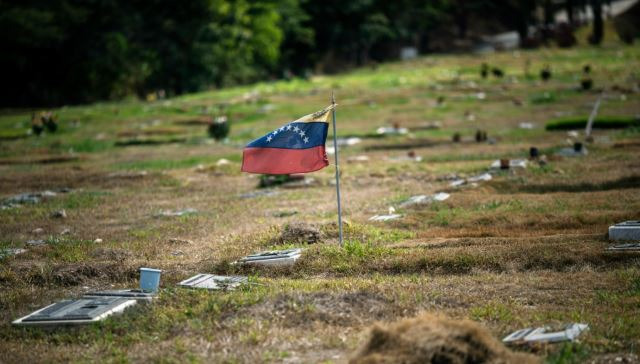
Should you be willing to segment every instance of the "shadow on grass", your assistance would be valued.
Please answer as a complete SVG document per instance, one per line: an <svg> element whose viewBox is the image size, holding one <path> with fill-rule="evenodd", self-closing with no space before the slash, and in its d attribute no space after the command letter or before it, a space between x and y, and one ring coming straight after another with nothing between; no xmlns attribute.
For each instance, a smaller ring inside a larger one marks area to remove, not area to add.
<svg viewBox="0 0 640 364"><path fill-rule="evenodd" d="M566 192L581 192L602 191L622 189L640 188L640 175L633 175L631 176L623 177L616 180L608 181L597 183L592 183L586 182L574 184L545 184L513 185L506 182L494 182L493 184L500 193L512 193L516 192L535 193Z"/></svg>

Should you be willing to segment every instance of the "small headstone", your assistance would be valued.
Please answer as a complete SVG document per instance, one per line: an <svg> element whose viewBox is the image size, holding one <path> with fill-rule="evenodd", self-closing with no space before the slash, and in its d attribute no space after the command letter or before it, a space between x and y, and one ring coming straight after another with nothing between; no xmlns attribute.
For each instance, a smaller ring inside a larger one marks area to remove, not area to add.
<svg viewBox="0 0 640 364"><path fill-rule="evenodd" d="M43 325L71 325L86 324L102 320L111 315L121 312L137 303L136 299L131 299L119 297L102 297L98 298L85 298L73 300L64 300L45 307L14 321L13 324L25 326L30 325L38 326Z"/></svg>
<svg viewBox="0 0 640 364"><path fill-rule="evenodd" d="M240 276L223 276L208 274L196 274L196 275L180 282L177 286L188 288L192 288L214 290L233 290L243 285L248 283L248 278Z"/></svg>
<svg viewBox="0 0 640 364"><path fill-rule="evenodd" d="M98 244L103 242L103 239L99 238L96 238L93 242L93 243Z"/></svg>
<svg viewBox="0 0 640 364"><path fill-rule="evenodd" d="M626 221L609 227L608 232L609 240L635 240L640 241L640 221Z"/></svg>
<svg viewBox="0 0 640 364"><path fill-rule="evenodd" d="M33 230L32 229L32 233L38 235L44 233L44 229L42 228L37 228Z"/></svg>
<svg viewBox="0 0 640 364"><path fill-rule="evenodd" d="M509 159L500 159L500 169L509 169L510 165L510 163Z"/></svg>

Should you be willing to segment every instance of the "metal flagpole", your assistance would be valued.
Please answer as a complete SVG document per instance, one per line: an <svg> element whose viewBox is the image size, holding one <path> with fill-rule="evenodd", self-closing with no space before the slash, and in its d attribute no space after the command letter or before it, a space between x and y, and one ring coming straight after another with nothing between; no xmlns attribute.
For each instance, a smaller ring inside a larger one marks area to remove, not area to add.
<svg viewBox="0 0 640 364"><path fill-rule="evenodd" d="M336 130L336 122L335 105L336 107L334 92L332 91L331 101L333 106L332 111L333 137L334 146L335 154L335 173L336 183L337 199L338 217L339 237L339 241L341 248L343 245L343 233L341 205L340 191L339 176L338 151L337 137Z"/></svg>
<svg viewBox="0 0 640 364"><path fill-rule="evenodd" d="M585 133L587 139L590 138L592 130L593 123L597 115L603 96L604 93L601 93L598 98L594 106L590 115L586 126Z"/></svg>

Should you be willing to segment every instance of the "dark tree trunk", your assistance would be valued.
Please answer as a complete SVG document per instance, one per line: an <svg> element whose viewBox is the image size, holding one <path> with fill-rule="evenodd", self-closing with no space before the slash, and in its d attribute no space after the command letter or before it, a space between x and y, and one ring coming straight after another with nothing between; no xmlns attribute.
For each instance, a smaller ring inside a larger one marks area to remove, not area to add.
<svg viewBox="0 0 640 364"><path fill-rule="evenodd" d="M565 5L566 13L567 11L568 23L572 26L574 26L575 21L574 16L574 9L575 5L574 0L566 0Z"/></svg>
<svg viewBox="0 0 640 364"><path fill-rule="evenodd" d="M544 3L543 7L544 11L544 22L545 26L548 26L554 23L554 9L551 0L545 0Z"/></svg>
<svg viewBox="0 0 640 364"><path fill-rule="evenodd" d="M600 44L603 38L604 30L603 26L602 5L602 0L590 0L591 5L593 14L593 32L589 40L591 44L596 45Z"/></svg>
<svg viewBox="0 0 640 364"><path fill-rule="evenodd" d="M463 39L466 38L468 29L468 13L464 1L457 1L456 6L455 19L458 30L458 36Z"/></svg>

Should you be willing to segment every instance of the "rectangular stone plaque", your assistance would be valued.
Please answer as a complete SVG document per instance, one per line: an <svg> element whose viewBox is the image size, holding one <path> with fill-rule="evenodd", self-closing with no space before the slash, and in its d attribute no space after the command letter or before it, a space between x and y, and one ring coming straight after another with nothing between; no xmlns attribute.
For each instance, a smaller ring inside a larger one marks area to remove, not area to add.
<svg viewBox="0 0 640 364"><path fill-rule="evenodd" d="M117 297L101 297L99 298L86 298L71 300L63 300L40 309L26 316L13 321L13 325L73 325L90 323L102 320L115 313L119 313L123 311L128 307L135 305L137 301L132 299Z"/></svg>
<svg viewBox="0 0 640 364"><path fill-rule="evenodd" d="M177 285L184 287L191 288L196 288L214 290L232 290L244 284L248 283L248 278L239 276L223 276L208 274L198 274L181 282Z"/></svg>

